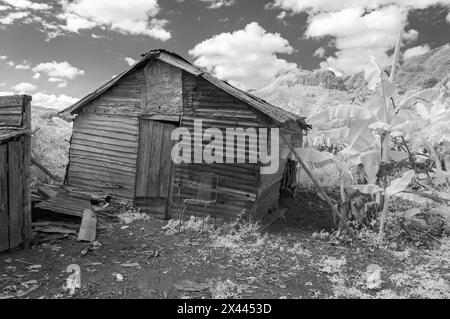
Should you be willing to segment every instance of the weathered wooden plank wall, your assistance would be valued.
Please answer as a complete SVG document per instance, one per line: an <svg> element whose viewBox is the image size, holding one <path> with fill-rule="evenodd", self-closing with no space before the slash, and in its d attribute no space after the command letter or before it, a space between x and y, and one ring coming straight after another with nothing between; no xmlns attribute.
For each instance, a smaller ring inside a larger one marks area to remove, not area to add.
<svg viewBox="0 0 450 319"><path fill-rule="evenodd" d="M89 191L110 193L122 199L134 200L135 188L136 163L138 148L139 118L141 101L145 82L143 69L139 69L124 78L98 98L92 101L82 109L75 120L69 155L70 159L67 171L66 183Z"/></svg>
<svg viewBox="0 0 450 319"><path fill-rule="evenodd" d="M173 213L175 217L183 199L193 197L196 177L200 173L210 172L217 175L219 179L218 202L214 208L210 208L212 215L228 218L235 218L244 210L251 214L254 209L260 186L260 164L223 163L225 164L186 164L176 165L173 199ZM247 105L203 79L183 72L183 96L184 108L181 126L189 128L193 137L194 120L202 120L204 130L210 127L218 128L224 131L228 128L250 128L267 127L271 125L270 120ZM197 215L205 213L194 206L188 207L184 213ZM238 145L236 151L243 150L247 157L249 153L248 147L244 145Z"/></svg>
<svg viewBox="0 0 450 319"><path fill-rule="evenodd" d="M159 61L155 61L150 63L145 67L146 93L143 98L142 109L142 114L162 114L169 115L176 114L178 115L182 113L183 106L182 95L182 70L166 63Z"/></svg>
<svg viewBox="0 0 450 319"><path fill-rule="evenodd" d="M17 247L23 244L27 245L31 236L31 205L30 182L31 150L31 139L29 130L31 127L31 109L30 105L31 97L23 95L17 96L0 97L0 106L12 106L8 109L13 109L20 105L20 114L13 114L21 117L15 120L17 128L12 128L13 124L10 120L11 118L10 113L6 116L0 112L0 156L0 251Z"/></svg>
<svg viewBox="0 0 450 319"><path fill-rule="evenodd" d="M7 127L18 127L22 126L23 120L23 95L17 95L15 96L5 96L1 97L0 102L0 126Z"/></svg>

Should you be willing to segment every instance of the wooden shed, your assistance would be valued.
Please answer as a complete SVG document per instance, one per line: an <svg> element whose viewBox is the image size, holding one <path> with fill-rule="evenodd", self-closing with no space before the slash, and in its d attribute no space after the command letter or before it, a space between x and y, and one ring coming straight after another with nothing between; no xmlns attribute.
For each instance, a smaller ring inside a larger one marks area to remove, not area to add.
<svg viewBox="0 0 450 319"><path fill-rule="evenodd" d="M70 146L69 159L65 183L88 191L108 193L116 197L131 201L148 212L164 218L176 217L182 201L192 197L196 186L196 176L203 172L213 173L218 178L217 202L206 211L189 206L185 213L201 215L208 214L220 217L234 218L244 212L250 217L263 216L269 209L277 207L286 160L282 161L278 172L271 175L261 175L261 163L192 164L188 163L174 164L171 158L171 151L174 143L171 139L171 132L178 127L188 128L192 132L195 120L203 120L203 130L212 127L221 129L232 128L277 128L297 146L302 143L302 137L308 127L303 118L269 104L263 100L236 88L194 66L180 56L164 50L152 50L146 54L135 64L61 113L75 116Z"/></svg>
<svg viewBox="0 0 450 319"><path fill-rule="evenodd" d="M31 125L30 106L31 97L24 95L16 96L1 96L0 99L0 252L17 247L28 242L31 234L31 212L30 181L31 149L30 129Z"/></svg>

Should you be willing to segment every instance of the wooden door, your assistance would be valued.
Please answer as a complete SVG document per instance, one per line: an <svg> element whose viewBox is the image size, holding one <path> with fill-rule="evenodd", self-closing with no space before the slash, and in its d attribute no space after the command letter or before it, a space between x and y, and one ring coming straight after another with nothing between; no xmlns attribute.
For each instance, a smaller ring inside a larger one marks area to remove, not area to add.
<svg viewBox="0 0 450 319"><path fill-rule="evenodd" d="M140 122L140 131L138 155L137 159L136 196L135 202L136 206L151 214L167 219L171 217L172 180L173 163L171 157L171 151L174 144L170 137L175 125L164 122L142 119Z"/></svg>

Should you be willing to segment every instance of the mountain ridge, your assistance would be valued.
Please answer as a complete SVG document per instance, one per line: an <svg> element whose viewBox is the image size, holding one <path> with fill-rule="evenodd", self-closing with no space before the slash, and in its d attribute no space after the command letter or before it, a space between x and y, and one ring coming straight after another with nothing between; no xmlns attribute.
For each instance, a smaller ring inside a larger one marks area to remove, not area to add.
<svg viewBox="0 0 450 319"><path fill-rule="evenodd" d="M356 102L365 102L372 93L367 87L363 72L353 75L345 76L337 76L332 70L318 70L312 71L297 69L280 74L266 86L250 92L273 104L303 116L309 116L311 112L323 107ZM396 84L401 94L409 89L416 90L433 87L439 83L450 74L450 44L433 49L424 54L412 57L401 62L396 75Z"/></svg>

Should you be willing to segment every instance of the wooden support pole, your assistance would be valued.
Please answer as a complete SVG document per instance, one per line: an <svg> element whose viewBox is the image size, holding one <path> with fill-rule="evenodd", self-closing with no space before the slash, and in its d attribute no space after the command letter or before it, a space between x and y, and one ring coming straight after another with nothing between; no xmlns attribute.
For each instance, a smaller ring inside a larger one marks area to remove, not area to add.
<svg viewBox="0 0 450 319"><path fill-rule="evenodd" d="M45 174L55 181L59 183L61 183L61 179L50 171L38 160L32 155L31 158L31 163L37 167Z"/></svg>
<svg viewBox="0 0 450 319"><path fill-rule="evenodd" d="M342 217L339 212L336 204L335 201L328 196L323 188L316 179L298 154L293 146L288 140L285 136L281 135L283 139L289 148L294 154L301 166L305 171L318 190L321 196L327 203L335 216L336 216L342 220ZM341 225L347 228L349 227L346 225Z"/></svg>

